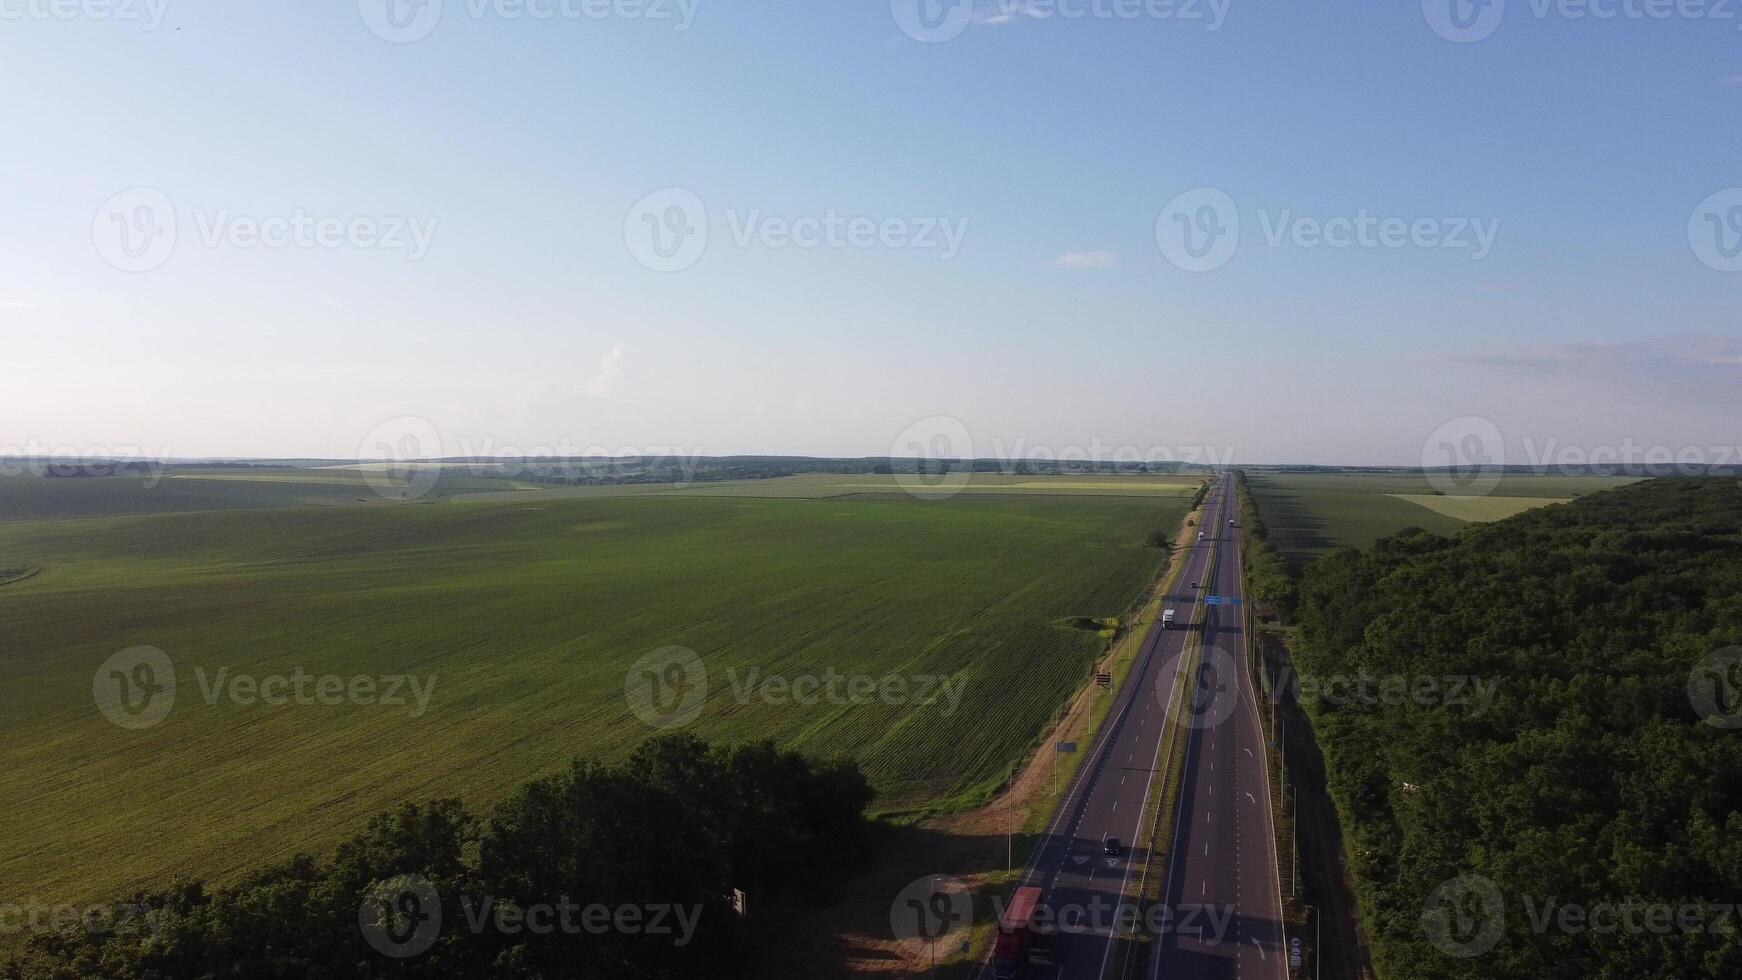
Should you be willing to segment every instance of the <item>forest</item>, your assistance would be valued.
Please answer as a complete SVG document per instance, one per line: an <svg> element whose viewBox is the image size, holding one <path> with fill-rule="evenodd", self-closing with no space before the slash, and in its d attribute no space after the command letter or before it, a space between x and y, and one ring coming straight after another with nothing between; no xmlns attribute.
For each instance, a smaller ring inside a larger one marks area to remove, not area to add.
<svg viewBox="0 0 1742 980"><path fill-rule="evenodd" d="M1742 481L1694 477L1643 482L1443 537L1410 529L1363 551L1339 550L1308 566L1300 581L1295 659L1302 678L1365 677L1420 691L1422 679L1460 678L1493 686L1493 703L1453 697L1306 698L1347 835L1348 860L1377 969L1384 978L1731 978L1742 976L1734 903L1742 896L1742 635Z"/></svg>

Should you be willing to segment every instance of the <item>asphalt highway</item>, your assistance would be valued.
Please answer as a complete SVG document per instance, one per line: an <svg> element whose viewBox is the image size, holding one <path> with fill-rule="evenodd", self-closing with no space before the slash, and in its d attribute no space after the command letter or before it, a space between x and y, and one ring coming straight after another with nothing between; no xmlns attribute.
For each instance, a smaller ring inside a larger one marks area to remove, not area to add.
<svg viewBox="0 0 1742 980"><path fill-rule="evenodd" d="M1145 801L1156 788L1158 749L1169 724L1190 725L1186 789L1175 839L1166 907L1144 917L1139 929L1163 925L1153 960L1134 972L1141 977L1261 979L1287 977L1261 745L1253 699L1245 671L1241 607L1205 604L1207 596L1241 597L1237 532L1227 521L1236 512L1231 478L1223 477L1209 495L1202 525L1205 541L1190 540L1184 572L1167 602L1185 628L1151 631L1095 743L1078 748L1090 754L1031 859L1022 885L1039 885L1060 929L1054 941L1053 964L1029 971L1036 980L1111 976L1119 924L1112 911L1134 893L1148 827L1142 825ZM1205 664L1191 676L1182 676L1183 657L1194 623L1204 638ZM1183 718L1171 718L1178 684L1193 684L1192 710ZM1205 580L1217 551L1221 555L1214 583ZM1121 841L1120 854L1105 854L1108 837ZM976 975L991 976L984 962Z"/></svg>
<svg viewBox="0 0 1742 980"><path fill-rule="evenodd" d="M1179 815L1175 828L1165 904L1176 912L1175 925L1156 946L1150 977L1171 980L1280 980L1288 975L1269 785L1265 768L1265 748L1246 660L1244 605L1207 606L1203 626L1205 656L1199 674ZM1243 600L1238 532L1223 520L1219 524L1221 557L1214 585L1216 595ZM1232 485L1225 488L1227 509L1233 511Z"/></svg>

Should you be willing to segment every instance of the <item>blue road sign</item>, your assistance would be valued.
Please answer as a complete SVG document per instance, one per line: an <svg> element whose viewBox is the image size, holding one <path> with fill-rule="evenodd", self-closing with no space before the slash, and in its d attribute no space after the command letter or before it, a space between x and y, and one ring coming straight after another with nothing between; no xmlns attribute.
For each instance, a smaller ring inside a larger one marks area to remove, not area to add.
<svg viewBox="0 0 1742 980"><path fill-rule="evenodd" d="M1241 599L1237 598L1214 596L1210 596L1205 599L1206 605L1231 605L1238 606L1243 604Z"/></svg>

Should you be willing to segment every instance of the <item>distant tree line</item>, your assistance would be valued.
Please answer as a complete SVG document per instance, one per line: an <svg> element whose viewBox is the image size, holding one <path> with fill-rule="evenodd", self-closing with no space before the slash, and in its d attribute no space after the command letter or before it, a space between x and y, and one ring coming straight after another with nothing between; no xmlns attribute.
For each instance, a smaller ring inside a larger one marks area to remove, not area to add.
<svg viewBox="0 0 1742 980"><path fill-rule="evenodd" d="M1246 532L1241 537L1242 555L1248 586L1254 599L1263 607L1286 619L1292 616L1298 596L1297 589L1286 559L1270 539L1268 529L1257 510L1244 470L1235 471L1240 520Z"/></svg>
<svg viewBox="0 0 1742 980"><path fill-rule="evenodd" d="M752 977L760 943L779 936L780 907L828 903L868 856L870 786L853 762L815 763L766 743L717 748L685 735L649 741L621 765L576 760L566 771L529 783L481 819L456 799L406 805L378 817L325 861L304 854L223 888L194 883L128 897L110 908L137 911L30 938L26 952L0 969L5 980L205 978L609 978ZM748 895L747 919L734 908L734 893Z"/></svg>
<svg viewBox="0 0 1742 980"><path fill-rule="evenodd" d="M1742 732L1712 722L1742 719L1742 664L1722 653L1742 641L1742 482L1712 479L1669 479L1642 483L1465 530L1451 539L1410 529L1360 552L1339 549L1307 567L1300 585L1296 661L1303 677L1362 676L1414 685L1399 696L1307 699L1347 837L1347 855L1379 974L1386 978L1742 978L1736 902L1742 899ZM1492 703L1447 694L1453 677L1492 683ZM1423 677L1439 683L1438 695L1420 696Z"/></svg>

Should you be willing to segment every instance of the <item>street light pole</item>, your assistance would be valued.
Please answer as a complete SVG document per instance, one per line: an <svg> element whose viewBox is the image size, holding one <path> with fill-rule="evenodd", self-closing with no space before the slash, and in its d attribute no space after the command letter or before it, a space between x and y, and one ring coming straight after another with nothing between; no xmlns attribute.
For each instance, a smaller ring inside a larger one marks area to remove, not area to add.
<svg viewBox="0 0 1742 980"><path fill-rule="evenodd" d="M938 939L930 944L931 960L931 971L933 980L936 980L937 974L937 967L936 954L937 942L942 940L941 931ZM933 895L939 894L938 882L941 881L941 876L934 876L933 885Z"/></svg>

